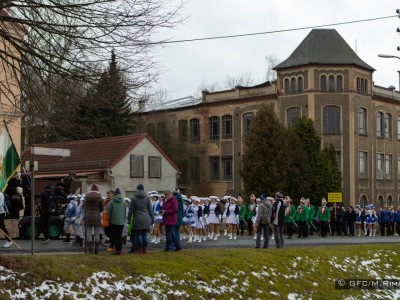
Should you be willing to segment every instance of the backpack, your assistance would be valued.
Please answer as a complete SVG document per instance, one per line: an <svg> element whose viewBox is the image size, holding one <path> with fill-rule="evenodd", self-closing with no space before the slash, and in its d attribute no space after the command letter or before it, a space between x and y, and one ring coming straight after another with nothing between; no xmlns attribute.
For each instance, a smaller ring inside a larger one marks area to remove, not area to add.
<svg viewBox="0 0 400 300"><path fill-rule="evenodd" d="M4 198L3 205L3 206L5 213L6 216L9 215L10 209L10 205L11 207L9 196L6 194L2 193Z"/></svg>
<svg viewBox="0 0 400 300"><path fill-rule="evenodd" d="M263 224L267 224L271 223L271 208L264 204L260 205L263 207L263 213L261 217L261 223Z"/></svg>

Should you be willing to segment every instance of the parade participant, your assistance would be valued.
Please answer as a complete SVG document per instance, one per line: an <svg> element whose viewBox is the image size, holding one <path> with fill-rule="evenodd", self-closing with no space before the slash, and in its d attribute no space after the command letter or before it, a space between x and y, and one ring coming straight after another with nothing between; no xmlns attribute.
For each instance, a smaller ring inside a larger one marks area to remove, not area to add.
<svg viewBox="0 0 400 300"><path fill-rule="evenodd" d="M133 218L132 226L132 230L135 230L136 234L136 241L138 252L138 254L147 254L147 249L148 243L147 234L149 231L150 227L154 222L154 217L153 213L150 199L144 191L144 187L143 184L137 184L136 191L131 199L130 206L129 204L128 220L132 220L130 219Z"/></svg>
<svg viewBox="0 0 400 300"><path fill-rule="evenodd" d="M399 236L400 234L400 206L398 206L397 210L394 214L394 217L396 229L396 234L394 235Z"/></svg>
<svg viewBox="0 0 400 300"><path fill-rule="evenodd" d="M161 226L162 228L163 217L161 214L162 205L159 200L160 196L159 194L155 193L149 195L152 203L152 210L154 217L154 222L152 230L153 237L150 242L150 243L159 244L160 242Z"/></svg>
<svg viewBox="0 0 400 300"><path fill-rule="evenodd" d="M292 239L292 235L293 225L294 224L298 225L295 223L296 213L296 209L292 202L291 198L289 196L285 196L286 205L285 214L285 220L286 230L288 235L288 239Z"/></svg>
<svg viewBox="0 0 400 300"><path fill-rule="evenodd" d="M183 228L184 233L188 236L188 239L187 243L192 243L193 237L191 226L195 223L194 222L193 216L194 216L193 212L191 208L191 203L190 199L183 195L182 197L183 199L183 216L182 220Z"/></svg>
<svg viewBox="0 0 400 300"><path fill-rule="evenodd" d="M111 234L110 239L112 244L115 245L116 252L114 253L117 255L122 255L122 235L126 219L126 204L122 197L121 192L119 188L117 188L114 193L114 198L108 203L107 209L109 217L110 232Z"/></svg>
<svg viewBox="0 0 400 300"><path fill-rule="evenodd" d="M226 222L226 206L229 204L230 200L230 196L228 195L224 195L226 196L223 196L220 202L221 206L221 211L222 213L220 226L221 230L224 230L224 235L225 237L228 233ZM219 233L218 234L219 236Z"/></svg>
<svg viewBox="0 0 400 300"><path fill-rule="evenodd" d="M74 222L78 213L77 196L75 195L71 195L67 198L69 202L66 209L65 216L64 226L64 230L66 237L63 241L63 242L68 243L70 242L70 237L71 235L70 228L73 227Z"/></svg>
<svg viewBox="0 0 400 300"><path fill-rule="evenodd" d="M248 232L248 236L252 236L253 232L253 224L252 220L256 212L256 204L255 202L256 198L254 194L251 194L250 197L249 203L248 203L246 211L247 211L247 215L246 220L247 218Z"/></svg>
<svg viewBox="0 0 400 300"><path fill-rule="evenodd" d="M246 220L246 206L244 203L243 199L239 196L238 199L239 213L239 215L240 233L242 237L244 233L244 224Z"/></svg>
<svg viewBox="0 0 400 300"><path fill-rule="evenodd" d="M194 216L194 225L192 228L194 236L193 242L201 242L203 237L203 233L204 225L202 220L203 218L203 212L202 208L200 204L200 198L195 196L191 196L192 204L192 209Z"/></svg>
<svg viewBox="0 0 400 300"><path fill-rule="evenodd" d="M111 234L110 231L108 214L107 207L110 201L113 199L114 195L114 191L115 190L111 189L106 192L106 198L103 200L103 204L104 208L102 214L102 224L105 236L107 237L107 240L103 243L108 246L108 252L112 252L114 249L115 245L108 245L109 241L110 243L110 238Z"/></svg>
<svg viewBox="0 0 400 300"><path fill-rule="evenodd" d="M6 241L3 245L4 248L9 248L12 244L12 242L9 236L9 233L6 227L5 228L5 224L4 220L6 216L9 212L9 204L6 203L10 201L9 200L5 198L8 198L8 195L3 194L5 193L0 192L0 229L2 230L5 237Z"/></svg>
<svg viewBox="0 0 400 300"><path fill-rule="evenodd" d="M271 221L273 225L274 229L274 234L275 238L276 248L282 248L284 243L283 232L284 222L285 212L286 206L284 201L282 192L277 192L275 195L275 202L272 207L272 216Z"/></svg>
<svg viewBox="0 0 400 300"><path fill-rule="evenodd" d="M102 226L101 219L101 213L104 209L103 200L100 194L99 187L97 184L92 184L90 191L86 194L84 203L85 215L85 240L89 255L91 253L98 254L99 247L100 241L100 231ZM94 235L95 248L93 253L92 235Z"/></svg>
<svg viewBox="0 0 400 300"><path fill-rule="evenodd" d="M390 206L391 216L391 221L390 225L391 229L391 235L393 236L395 232L395 221L394 216L395 212L393 206Z"/></svg>
<svg viewBox="0 0 400 300"><path fill-rule="evenodd" d="M345 236L350 236L350 237L354 236L354 231L355 231L354 227L354 223L356 219L356 214L352 206L349 206L345 212L343 218L345 225Z"/></svg>
<svg viewBox="0 0 400 300"><path fill-rule="evenodd" d="M255 213L251 220L252 224L253 227L252 232L254 232L254 236L253 239L256 239L257 234L256 231L256 226L255 221L257 217L258 210L258 206L259 206L261 202L261 198L256 198L255 203Z"/></svg>
<svg viewBox="0 0 400 300"><path fill-rule="evenodd" d="M84 229L84 217L85 215L84 208L83 204L85 199L85 195L81 195L77 195L77 215L76 217L71 219L75 222L73 224L75 236L75 240L73 243L73 245L82 247L83 245Z"/></svg>
<svg viewBox="0 0 400 300"><path fill-rule="evenodd" d="M375 225L377 222L377 217L374 205L372 204L370 204L366 206L366 208L367 210L365 214L365 222L367 226L367 228L369 232L369 236L375 236ZM364 234L367 235L367 233Z"/></svg>
<svg viewBox="0 0 400 300"><path fill-rule="evenodd" d="M308 223L309 235L312 236L313 236L314 228L315 227L313 221L314 223L315 215L315 206L311 204L310 200L308 197L306 200L306 204L309 209L309 218L307 222Z"/></svg>
<svg viewBox="0 0 400 300"><path fill-rule="evenodd" d="M71 194L71 187L72 183L74 180L76 176L76 173L72 171L70 172L69 172L68 176L64 177L61 181L62 185L63 183L64 190L67 196Z"/></svg>
<svg viewBox="0 0 400 300"><path fill-rule="evenodd" d="M209 214L208 219L209 225L210 239L213 240L211 239L217 240L217 239L219 235L219 231L221 212L220 207L218 203L219 199L215 196L211 196L209 197L211 202L209 205L208 210Z"/></svg>
<svg viewBox="0 0 400 300"><path fill-rule="evenodd" d="M309 219L309 210L305 203L305 199L303 197L300 199L300 203L297 209L296 213L297 219L295 220L299 221L297 223L299 227L299 238L304 237L302 238L307 238L308 234L308 226L307 222Z"/></svg>
<svg viewBox="0 0 400 300"><path fill-rule="evenodd" d="M356 217L355 224L355 234L356 236L358 231L358 236L360 236L361 232L361 221L362 223L361 215L362 213L361 206L360 204L356 204L355 207L355 213Z"/></svg>
<svg viewBox="0 0 400 300"><path fill-rule="evenodd" d="M9 198L10 202L9 214L8 218L11 219L19 219L20 217L20 211L24 209L23 200L23 198L21 194L18 190L19 187L21 182L19 178L19 176L15 177L13 177L8 180L7 186L3 194L7 194Z"/></svg>
<svg viewBox="0 0 400 300"><path fill-rule="evenodd" d="M49 220L52 214L56 209L56 205L53 199L53 196L51 192L51 188L50 186L46 186L44 191L41 194L41 208L40 215L38 223L40 231L43 233L44 237L42 241L43 244L48 243L50 240L49 233L48 235L47 227Z"/></svg>
<svg viewBox="0 0 400 300"><path fill-rule="evenodd" d="M225 209L226 211L226 223L228 227L229 233L229 239L237 239L237 230L239 214L239 208L237 205L237 200L235 197L231 197L230 200L229 204L227 204Z"/></svg>
<svg viewBox="0 0 400 300"><path fill-rule="evenodd" d="M269 233L271 224L272 212L272 208L270 199L265 196L267 195L263 193L264 197L262 197L261 203L259 207L257 217L255 221L255 222L257 226L256 248L260 248L261 244L261 235L263 231L264 247L262 248L268 248L269 240Z"/></svg>
<svg viewBox="0 0 400 300"><path fill-rule="evenodd" d="M209 228L209 219L208 221L209 213L209 209L210 199L208 198L200 198L201 200L201 204L203 212L203 218L204 230L203 228L204 237L206 237L210 238L210 232L208 226ZM206 240L205 238L204 240Z"/></svg>
<svg viewBox="0 0 400 300"><path fill-rule="evenodd" d="M391 212L386 204L385 206L384 204L384 209L380 211L379 218L381 226L381 236L385 236L385 232L386 230L386 235L389 236L391 235Z"/></svg>
<svg viewBox="0 0 400 300"><path fill-rule="evenodd" d="M324 238L327 236L328 224L330 221L330 209L326 206L327 202L325 198L322 198L321 202L321 206L318 208L317 213L317 220L319 223L321 230L321 237Z"/></svg>

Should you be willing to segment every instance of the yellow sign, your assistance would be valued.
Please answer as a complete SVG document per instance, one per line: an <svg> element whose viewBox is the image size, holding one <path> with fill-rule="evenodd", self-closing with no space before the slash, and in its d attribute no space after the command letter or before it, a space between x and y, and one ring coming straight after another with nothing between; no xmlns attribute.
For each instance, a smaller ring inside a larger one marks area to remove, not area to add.
<svg viewBox="0 0 400 300"><path fill-rule="evenodd" d="M338 193L328 193L328 202L342 202L342 193L340 192L336 192Z"/></svg>

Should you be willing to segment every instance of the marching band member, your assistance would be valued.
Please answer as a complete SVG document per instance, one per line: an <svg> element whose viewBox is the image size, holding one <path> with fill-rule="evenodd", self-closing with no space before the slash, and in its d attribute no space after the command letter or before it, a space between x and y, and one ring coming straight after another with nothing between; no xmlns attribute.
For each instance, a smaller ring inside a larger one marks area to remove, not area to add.
<svg viewBox="0 0 400 300"><path fill-rule="evenodd" d="M219 227L220 223L221 211L220 207L218 203L219 199L215 196L211 196L209 197L211 202L208 206L207 210L208 218L208 223L210 235L210 239L213 240L211 239L217 240L217 239L219 235Z"/></svg>
<svg viewBox="0 0 400 300"><path fill-rule="evenodd" d="M328 222L330 219L330 209L326 206L327 202L325 198L322 198L321 202L321 206L318 208L317 215L317 221L319 222L321 229L321 237L325 238L327 235L327 230Z"/></svg>
<svg viewBox="0 0 400 300"><path fill-rule="evenodd" d="M361 226L362 220L361 215L362 213L361 206L360 204L356 204L355 207L356 218L355 222L356 226L356 231L355 235L356 235L358 231L358 236L360 236L361 232Z"/></svg>
<svg viewBox="0 0 400 300"><path fill-rule="evenodd" d="M152 209L154 217L154 221L152 233L153 233L153 237L150 243L159 244L161 239L160 237L163 218L160 212L162 209L162 205L159 200L160 196L157 192L154 192L148 196L150 197L152 204Z"/></svg>
<svg viewBox="0 0 400 300"><path fill-rule="evenodd" d="M376 232L375 225L377 222L377 216L374 205L372 204L370 204L365 207L367 208L366 215L366 222L369 232L369 236L375 236L375 230ZM364 234L367 235L367 233Z"/></svg>
<svg viewBox="0 0 400 300"><path fill-rule="evenodd" d="M244 203L243 199L239 196L238 197L239 215L239 224L240 232L241 236L243 236L244 230L244 223L246 220L246 206Z"/></svg>
<svg viewBox="0 0 400 300"><path fill-rule="evenodd" d="M187 243L192 243L193 238L192 229L192 225L194 225L194 215L191 204L191 200L184 195L182 195L183 201L183 216L182 220L183 230L185 234L189 237Z"/></svg>
<svg viewBox="0 0 400 300"><path fill-rule="evenodd" d="M248 234L248 236L252 236L253 230L253 223L252 221L255 214L256 206L255 200L256 198L254 194L251 194L250 197L249 203L248 203L246 211L247 215Z"/></svg>
<svg viewBox="0 0 400 300"><path fill-rule="evenodd" d="M200 198L195 196L191 196L192 204L192 208L194 216L194 220L195 222L193 227L193 231L194 237L193 242L201 242L203 233L204 225L202 221L203 213L202 206L201 208L200 202Z"/></svg>
<svg viewBox="0 0 400 300"><path fill-rule="evenodd" d="M300 204L297 208L296 215L297 216L296 220L298 221L297 223L299 227L299 236L297 237L302 238L300 237L306 238L308 235L308 227L307 222L309 219L309 210L305 203L306 202L303 196L300 200Z"/></svg>
<svg viewBox="0 0 400 300"><path fill-rule="evenodd" d="M257 218L258 208L259 204L260 206L261 198L256 198L255 203L254 214L251 221L252 223L253 228L252 230L255 234L254 233L254 238L252 239L256 239L257 235L257 223L256 225L255 221Z"/></svg>
<svg viewBox="0 0 400 300"><path fill-rule="evenodd" d="M226 223L229 229L229 239L237 239L237 233L236 235L238 223L239 208L237 205L237 200L235 197L231 197L228 205L226 205L225 212L226 210L226 214L227 220L226 218Z"/></svg>
<svg viewBox="0 0 400 300"><path fill-rule="evenodd" d="M288 237L288 239L292 239L292 233L293 227L292 227L294 222L295 222L296 213L296 209L292 202L291 198L289 196L285 196L286 205L285 214L285 221Z"/></svg>

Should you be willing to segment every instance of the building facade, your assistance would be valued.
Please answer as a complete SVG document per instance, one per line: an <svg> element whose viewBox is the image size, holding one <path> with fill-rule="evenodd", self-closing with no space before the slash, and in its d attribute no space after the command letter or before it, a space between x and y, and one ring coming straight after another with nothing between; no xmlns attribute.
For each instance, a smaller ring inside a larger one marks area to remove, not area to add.
<svg viewBox="0 0 400 300"><path fill-rule="evenodd" d="M239 172L245 137L255 115L262 104L271 105L284 125L290 127L298 115L306 116L314 121L317 132L321 137L321 149L332 144L335 149L338 166L342 173L343 180L342 185L343 200L344 204L367 203L374 203L378 206L399 204L400 166L400 93L393 88L383 88L373 84L373 68L359 58L335 29L313 29L289 57L275 68L277 72L277 80L252 87L237 87L232 90L211 93L203 92L201 99L186 98L177 100L164 107L152 108L140 107L137 116L137 131L145 131L156 138L167 137L173 145L179 145L181 161L177 162L182 171L180 182L189 188L187 194L210 195L241 194L243 189Z"/></svg>

